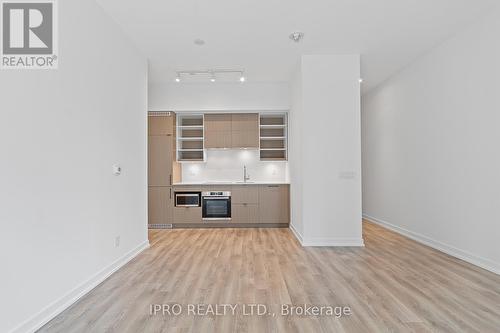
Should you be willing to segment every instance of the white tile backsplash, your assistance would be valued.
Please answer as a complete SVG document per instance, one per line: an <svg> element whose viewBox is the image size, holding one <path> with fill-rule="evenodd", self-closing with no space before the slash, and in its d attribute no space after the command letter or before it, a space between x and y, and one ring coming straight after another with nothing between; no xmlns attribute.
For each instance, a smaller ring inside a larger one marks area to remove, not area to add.
<svg viewBox="0 0 500 333"><path fill-rule="evenodd" d="M250 181L259 182L287 182L287 162L283 161L275 161L277 162L268 161L264 162L260 161L258 150L207 150L206 155L207 159L205 163L182 163L182 182L189 182L226 181L243 181L243 167L247 166L247 171L250 176Z"/></svg>

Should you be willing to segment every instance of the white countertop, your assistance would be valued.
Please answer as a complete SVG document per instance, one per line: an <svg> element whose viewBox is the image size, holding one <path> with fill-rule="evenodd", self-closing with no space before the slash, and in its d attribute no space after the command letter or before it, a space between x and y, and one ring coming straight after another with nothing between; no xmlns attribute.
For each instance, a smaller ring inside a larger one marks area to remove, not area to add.
<svg viewBox="0 0 500 333"><path fill-rule="evenodd" d="M200 182L187 182L173 183L174 186L189 185L196 185L201 186L208 185L212 186L217 185L223 186L224 185L289 185L290 183L283 181L249 181L245 183L246 182L240 181L202 181Z"/></svg>

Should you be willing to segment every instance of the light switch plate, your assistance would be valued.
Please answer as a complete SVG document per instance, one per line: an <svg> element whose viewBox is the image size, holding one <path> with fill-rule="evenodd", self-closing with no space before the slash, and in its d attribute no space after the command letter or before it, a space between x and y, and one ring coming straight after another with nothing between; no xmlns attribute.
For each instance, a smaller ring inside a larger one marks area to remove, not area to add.
<svg viewBox="0 0 500 333"><path fill-rule="evenodd" d="M122 172L121 166L119 164L115 164L112 166L113 172L113 173L116 177L117 176L121 175L121 170Z"/></svg>
<svg viewBox="0 0 500 333"><path fill-rule="evenodd" d="M343 171L339 172L339 178L342 179L355 179L356 177L356 172L352 171Z"/></svg>

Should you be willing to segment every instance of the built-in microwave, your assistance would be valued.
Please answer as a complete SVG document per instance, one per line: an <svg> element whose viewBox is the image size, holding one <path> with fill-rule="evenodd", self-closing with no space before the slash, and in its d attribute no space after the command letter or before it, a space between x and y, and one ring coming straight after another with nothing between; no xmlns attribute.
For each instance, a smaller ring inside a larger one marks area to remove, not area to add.
<svg viewBox="0 0 500 333"><path fill-rule="evenodd" d="M178 207L200 207L201 205L201 192L175 192L175 206Z"/></svg>

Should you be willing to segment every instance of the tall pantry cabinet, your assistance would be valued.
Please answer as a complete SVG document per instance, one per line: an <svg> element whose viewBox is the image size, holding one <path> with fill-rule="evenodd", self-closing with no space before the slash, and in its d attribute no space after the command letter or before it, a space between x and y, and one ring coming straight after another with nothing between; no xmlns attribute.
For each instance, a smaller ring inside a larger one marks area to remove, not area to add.
<svg viewBox="0 0 500 333"><path fill-rule="evenodd" d="M173 218L173 205L174 195L172 187L174 181L178 181L177 177L176 168L177 164L175 160L175 114L171 112L150 112L148 116L148 225L150 228L161 227L166 224L172 224Z"/></svg>

